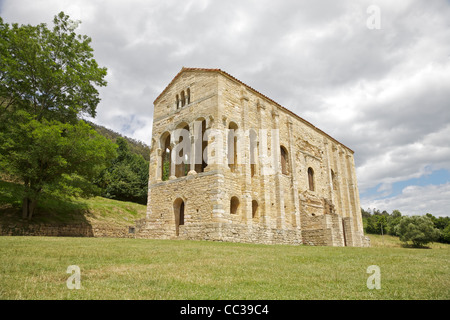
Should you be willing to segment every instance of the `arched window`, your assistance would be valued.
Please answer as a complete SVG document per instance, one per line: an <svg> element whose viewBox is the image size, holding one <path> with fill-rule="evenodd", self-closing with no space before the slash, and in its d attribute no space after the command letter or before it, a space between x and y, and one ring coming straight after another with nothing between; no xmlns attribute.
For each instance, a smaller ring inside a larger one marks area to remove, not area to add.
<svg viewBox="0 0 450 320"><path fill-rule="evenodd" d="M208 141L206 135L205 137L206 127L206 120L202 118L195 120L199 122L200 122L201 128L202 129L195 129L198 130L196 134L196 152L195 171L198 173L203 172L207 165L207 153ZM198 146L197 148L197 144L198 142ZM201 144L201 149L200 147ZM201 163L200 161L201 158Z"/></svg>
<svg viewBox="0 0 450 320"><path fill-rule="evenodd" d="M178 93L176 96L176 109L179 109L180 105L180 101Z"/></svg>
<svg viewBox="0 0 450 320"><path fill-rule="evenodd" d="M177 237L179 234L179 227L180 225L184 225L184 217L185 205L183 199L179 198L177 198L174 202L173 206L174 210L176 233Z"/></svg>
<svg viewBox="0 0 450 320"><path fill-rule="evenodd" d="M333 190L337 190L337 185L336 176L333 170L331 168L331 174L332 184L332 188Z"/></svg>
<svg viewBox="0 0 450 320"><path fill-rule="evenodd" d="M258 202L255 200L253 200L252 203L252 218L253 218L257 217L258 207Z"/></svg>
<svg viewBox="0 0 450 320"><path fill-rule="evenodd" d="M189 170L189 166L190 148L191 146L189 136L190 138L189 131L189 126L184 123L178 126L178 130L181 130L178 140L176 151L178 152L175 167L175 177L181 177L186 176Z"/></svg>
<svg viewBox="0 0 450 320"><path fill-rule="evenodd" d="M289 172L289 168L288 170L289 165L288 158L288 154L286 150L283 146L280 146L281 164L281 171L282 173L287 175Z"/></svg>
<svg viewBox="0 0 450 320"><path fill-rule="evenodd" d="M308 169L308 179L309 189L310 191L314 191L315 190L314 179L314 172L312 168L310 166Z"/></svg>
<svg viewBox="0 0 450 320"><path fill-rule="evenodd" d="M255 131L256 130L251 129L249 133L250 145L250 161L251 173L251 177L253 177L256 173L256 161L258 154L257 143L257 135Z"/></svg>
<svg viewBox="0 0 450 320"><path fill-rule="evenodd" d="M162 181L164 181L168 180L171 172L171 149L170 140L171 138L169 133L165 133L168 135L164 135L161 139L161 147L162 145L161 154L161 177Z"/></svg>
<svg viewBox="0 0 450 320"><path fill-rule="evenodd" d="M180 206L179 213L179 225L184 225L184 208L185 206L184 201L182 201Z"/></svg>
<svg viewBox="0 0 450 320"><path fill-rule="evenodd" d="M239 199L237 197L233 196L230 201L230 214L237 214L240 202L239 204Z"/></svg>
<svg viewBox="0 0 450 320"><path fill-rule="evenodd" d="M185 101L186 103L185 98L185 94L183 90L180 95L181 105L181 107L184 107L185 105Z"/></svg>
<svg viewBox="0 0 450 320"><path fill-rule="evenodd" d="M238 127L234 122L230 122L229 126L228 139L228 165L231 171L234 173L237 165L237 135L236 135Z"/></svg>
<svg viewBox="0 0 450 320"><path fill-rule="evenodd" d="M187 105L190 104L190 88L187 88L186 93L186 103Z"/></svg>

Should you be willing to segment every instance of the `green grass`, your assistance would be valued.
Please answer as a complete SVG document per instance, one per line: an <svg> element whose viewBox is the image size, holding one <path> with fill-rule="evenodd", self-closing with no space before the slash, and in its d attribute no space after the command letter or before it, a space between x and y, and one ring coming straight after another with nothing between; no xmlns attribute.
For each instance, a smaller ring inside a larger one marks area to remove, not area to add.
<svg viewBox="0 0 450 320"><path fill-rule="evenodd" d="M31 237L0 237L0 299L163 299L167 300L194 299L288 299L439 299L446 300L450 298L450 245L436 243L428 245L431 249L403 248L397 237L369 235L371 242L371 248L355 248L244 244L215 242L130 239ZM146 206L97 197L89 199L64 199L45 194L31 223L82 223L126 226L145 216ZM20 223L20 185L0 181L0 224ZM381 271L381 290L369 290L365 284L369 275L365 272L370 265L378 265ZM81 267L81 290L69 290L65 284L69 276L66 271L71 264Z"/></svg>
<svg viewBox="0 0 450 320"><path fill-rule="evenodd" d="M431 249L414 249L382 245L387 239L371 236L373 244L380 243L370 248L293 246L281 245L265 245L194 241L90 238L20 237L0 237L0 299L230 299L406 299L450 299L450 246L441 244ZM66 272L68 265L78 265L81 270L81 290L69 290L65 284L69 276ZM369 265L379 265L381 272L381 290L369 290L365 284L369 275L366 271Z"/></svg>
<svg viewBox="0 0 450 320"><path fill-rule="evenodd" d="M411 247L411 245L406 245L399 240L399 237L390 235L381 235L367 234L366 236L370 238L370 243L371 247L395 248L402 248ZM450 249L450 245L442 243L437 242L435 243L429 243L422 249L430 249L435 248Z"/></svg>

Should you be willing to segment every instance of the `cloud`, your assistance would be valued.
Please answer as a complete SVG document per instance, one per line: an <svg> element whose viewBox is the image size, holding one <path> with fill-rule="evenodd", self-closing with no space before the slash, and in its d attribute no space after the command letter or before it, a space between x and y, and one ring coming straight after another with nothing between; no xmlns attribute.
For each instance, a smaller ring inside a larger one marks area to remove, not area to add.
<svg viewBox="0 0 450 320"><path fill-rule="evenodd" d="M450 170L449 127L450 119L450 6L448 1L389 1L385 0L343 1L277 1L261 0L257 1L167 0L94 1L82 0L4 0L0 8L2 17L8 22L29 23L51 22L54 15L63 10L73 18L83 21L78 32L91 36L97 63L108 68L108 86L100 89L102 101L98 107L95 122L150 144L154 100L182 67L221 68L296 113L354 150L361 197L369 190L378 189L378 198L389 196L392 191L392 184L423 176L434 170ZM381 29L369 30L366 23L369 16L366 9L371 5L379 6L381 15ZM406 192L396 196L395 201L408 196Z"/></svg>
<svg viewBox="0 0 450 320"><path fill-rule="evenodd" d="M368 208L384 210L391 212L397 209L404 215L422 215L428 213L430 213L435 216L449 216L447 208L450 206L450 183L439 185L418 186L412 185L404 188L401 194L390 198L371 200L363 198L361 200L362 208Z"/></svg>

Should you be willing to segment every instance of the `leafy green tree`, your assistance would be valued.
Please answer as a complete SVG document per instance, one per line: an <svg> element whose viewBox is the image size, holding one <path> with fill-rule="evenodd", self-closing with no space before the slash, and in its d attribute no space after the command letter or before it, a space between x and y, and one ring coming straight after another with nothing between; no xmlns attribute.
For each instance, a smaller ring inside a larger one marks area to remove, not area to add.
<svg viewBox="0 0 450 320"><path fill-rule="evenodd" d="M7 24L0 18L0 170L8 173L23 182L23 217L31 219L42 189L65 185L73 181L89 181L101 171L111 158L115 158L115 145L95 132L89 125L79 119L80 115L87 114L94 117L100 99L97 87L105 86L106 68L99 67L93 56L93 50L90 46L91 39L84 35L76 35L75 30L80 23L71 20L62 11L54 19L54 26L51 31L44 23L34 26L29 25Z"/></svg>
<svg viewBox="0 0 450 320"><path fill-rule="evenodd" d="M142 156L131 152L128 143L123 137L119 137L116 141L118 148L118 154L116 158L112 160L111 165L102 172L98 178L97 183L103 190L102 196L118 200L135 202L145 204L147 200L148 184L148 174L149 162L145 160Z"/></svg>
<svg viewBox="0 0 450 320"><path fill-rule="evenodd" d="M371 216L370 211L370 209L367 210L367 211L362 208L360 208L361 210L361 214L363 219L365 218L369 218Z"/></svg>
<svg viewBox="0 0 450 320"><path fill-rule="evenodd" d="M450 224L449 224L442 230L441 235L440 241L444 243L450 243Z"/></svg>
<svg viewBox="0 0 450 320"><path fill-rule="evenodd" d="M117 138L122 137L127 140L130 151L133 153L141 155L146 161L150 161L150 147L143 142L134 139L129 137L123 136L121 134L103 126L96 124L92 122L88 122L97 132L111 140L115 142Z"/></svg>
<svg viewBox="0 0 450 320"><path fill-rule="evenodd" d="M440 236L440 231L434 227L433 221L429 217L425 216L413 216L411 217L403 216L397 228L397 232L399 236L401 241L407 243L412 242L413 246L418 247L422 247L430 242L434 242L438 240Z"/></svg>
<svg viewBox="0 0 450 320"><path fill-rule="evenodd" d="M450 225L450 217L441 217L437 218L429 213L425 215L430 218L433 222L434 226L441 231L441 237L439 238L439 242L448 243L450 243L450 238L447 237L446 234L445 230L448 230L448 226Z"/></svg>
<svg viewBox="0 0 450 320"><path fill-rule="evenodd" d="M400 223L402 216L401 212L398 210L394 210L391 215L390 214L387 218L387 232L388 234L397 236L397 232L396 234L397 229L397 225Z"/></svg>
<svg viewBox="0 0 450 320"><path fill-rule="evenodd" d="M375 234L386 234L387 232L387 227L388 225L386 216L380 214L376 214L371 216L367 218L366 227L366 233Z"/></svg>
<svg viewBox="0 0 450 320"><path fill-rule="evenodd" d="M450 223L450 217L441 217L437 218L431 214L427 212L426 216L430 218L433 222L436 228L437 228L441 230L445 229Z"/></svg>
<svg viewBox="0 0 450 320"><path fill-rule="evenodd" d="M31 115L24 111L19 111L10 115L9 124L0 136L0 167L10 175L20 179L24 184L23 195L22 218L31 220L38 200L44 188L54 186L59 183L67 182L67 176L74 174L88 182L99 173L115 155L115 145L111 142L98 134L88 125L82 121L73 124L56 121L38 121Z"/></svg>
<svg viewBox="0 0 450 320"><path fill-rule="evenodd" d="M377 216L382 214L380 210L374 208L373 211L373 215Z"/></svg>
<svg viewBox="0 0 450 320"><path fill-rule="evenodd" d="M106 86L106 68L100 68L93 57L93 50L90 45L91 39L85 35L78 35L74 32L80 22L71 20L62 12L55 16L53 30L49 30L44 23L34 26L29 25L7 24L0 18L0 48L1 58L0 63L0 117L10 110L17 107L35 116L38 121L44 118L64 122L76 122L79 114L87 114L94 117L96 113L96 107L100 100L97 86Z"/></svg>

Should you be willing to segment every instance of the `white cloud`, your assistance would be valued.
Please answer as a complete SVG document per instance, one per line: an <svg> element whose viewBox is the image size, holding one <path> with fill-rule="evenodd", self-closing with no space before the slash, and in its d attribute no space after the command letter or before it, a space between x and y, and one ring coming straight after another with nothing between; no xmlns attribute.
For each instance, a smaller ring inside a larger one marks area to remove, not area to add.
<svg viewBox="0 0 450 320"><path fill-rule="evenodd" d="M221 68L304 118L354 150L360 193L379 185L379 196L389 195L393 183L423 176L431 170L450 169L450 41L450 6L448 1L391 1L385 0L343 1L323 0L311 2L294 0L278 1L261 0L247 1L178 1L174 0L160 1L134 0L126 1L98 0L6 0L2 2L1 15L4 21L35 24L46 21L50 26L54 15L63 10L73 18L83 21L78 32L91 36L97 63L108 68L108 87L100 89L102 101L97 108L96 123L150 144L153 101L183 66L190 67ZM368 6L373 4L381 9L381 30L367 29Z"/></svg>
<svg viewBox="0 0 450 320"><path fill-rule="evenodd" d="M429 213L435 216L449 216L448 208L450 208L450 183L439 185L417 186L409 186L403 189L402 193L394 197L376 200L361 199L361 204L363 208L369 208L383 210L390 212L397 209L404 215L422 215Z"/></svg>

